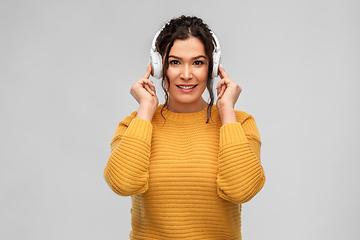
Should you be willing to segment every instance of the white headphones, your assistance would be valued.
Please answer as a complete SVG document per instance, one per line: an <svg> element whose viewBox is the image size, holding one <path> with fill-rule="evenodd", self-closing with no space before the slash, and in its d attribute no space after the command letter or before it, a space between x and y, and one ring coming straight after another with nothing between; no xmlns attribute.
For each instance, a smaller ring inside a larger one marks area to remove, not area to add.
<svg viewBox="0 0 360 240"><path fill-rule="evenodd" d="M162 77L162 58L159 52L157 52L155 44L157 38L164 27L158 31L155 35L153 39L152 44L150 51L150 63L152 67L152 76L159 79ZM216 45L213 52L213 67L212 78L216 78L218 75L218 68L221 62L221 51L219 42L216 36L212 31L211 33L215 41Z"/></svg>

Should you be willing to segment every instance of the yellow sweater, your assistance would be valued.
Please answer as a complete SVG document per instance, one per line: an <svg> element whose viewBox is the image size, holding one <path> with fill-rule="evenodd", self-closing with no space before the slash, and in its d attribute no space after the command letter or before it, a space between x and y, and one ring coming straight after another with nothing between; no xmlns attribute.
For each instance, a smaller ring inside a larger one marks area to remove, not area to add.
<svg viewBox="0 0 360 240"><path fill-rule="evenodd" d="M112 151L104 171L105 180L114 192L122 196L132 196L132 230L129 238L135 240L146 239L197 239L202 240L209 239L220 240L224 239L241 240L241 204L248 201L257 194L264 185L265 177L260 161L260 136L252 116L244 112L236 111L237 122L222 126L218 110L214 104L212 111L211 120L206 124L206 108L196 113L174 113L167 110L162 111L167 121L160 114L161 105L159 105L151 123L142 119L136 119L136 111L120 122L111 143Z"/></svg>

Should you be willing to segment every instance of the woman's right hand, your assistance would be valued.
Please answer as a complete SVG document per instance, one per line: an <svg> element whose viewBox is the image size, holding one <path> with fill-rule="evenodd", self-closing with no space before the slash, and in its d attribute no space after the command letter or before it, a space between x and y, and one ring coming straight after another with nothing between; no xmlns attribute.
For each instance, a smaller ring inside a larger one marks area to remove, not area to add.
<svg viewBox="0 0 360 240"><path fill-rule="evenodd" d="M152 68L150 64L149 64L146 71L145 75L136 82L131 86L130 93L140 105L138 111L137 118L141 118L147 120L151 122L153 116L159 103L156 93L155 86L152 81L149 80Z"/></svg>

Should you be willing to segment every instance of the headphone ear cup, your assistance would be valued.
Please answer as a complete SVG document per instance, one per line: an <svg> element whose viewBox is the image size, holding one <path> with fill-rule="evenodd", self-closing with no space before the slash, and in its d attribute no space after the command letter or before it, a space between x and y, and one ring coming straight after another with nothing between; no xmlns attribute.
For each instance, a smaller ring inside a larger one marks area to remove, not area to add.
<svg viewBox="0 0 360 240"><path fill-rule="evenodd" d="M217 77L218 75L218 69L221 62L221 51L220 51L213 53L213 68L212 77L213 79Z"/></svg>
<svg viewBox="0 0 360 240"><path fill-rule="evenodd" d="M156 52L151 49L150 52L150 63L152 67L152 71L151 73L154 78L160 79L162 76L162 62L161 55L157 52Z"/></svg>

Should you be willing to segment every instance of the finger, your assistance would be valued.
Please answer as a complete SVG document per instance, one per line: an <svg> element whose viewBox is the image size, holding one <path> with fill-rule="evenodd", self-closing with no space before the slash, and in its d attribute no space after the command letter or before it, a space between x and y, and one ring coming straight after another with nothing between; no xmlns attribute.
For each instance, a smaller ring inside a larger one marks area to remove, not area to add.
<svg viewBox="0 0 360 240"><path fill-rule="evenodd" d="M220 88L224 85L226 85L226 83L225 79L221 79L218 83L216 89L222 89Z"/></svg>
<svg viewBox="0 0 360 240"><path fill-rule="evenodd" d="M225 88L229 87L237 85L237 84L232 81L233 80L228 77L225 77L221 79L217 85L217 89L218 87L219 89L224 85L227 87Z"/></svg>
<svg viewBox="0 0 360 240"><path fill-rule="evenodd" d="M148 84L150 86L155 88L155 86L151 80L145 78L141 78L138 82L139 84L143 86L143 85Z"/></svg>
<svg viewBox="0 0 360 240"><path fill-rule="evenodd" d="M149 85L149 83L148 85L147 83L142 86L153 96L155 95L154 91L153 91Z"/></svg>
<svg viewBox="0 0 360 240"><path fill-rule="evenodd" d="M216 88L216 89L220 89L221 85L223 85L223 80L220 80L217 85Z"/></svg>
<svg viewBox="0 0 360 240"><path fill-rule="evenodd" d="M225 71L225 70L221 64L219 66L219 75L221 79L226 78L228 78L229 77Z"/></svg>
<svg viewBox="0 0 360 240"><path fill-rule="evenodd" d="M226 84L223 84L217 88L218 98L220 99L223 95L227 87Z"/></svg>
<svg viewBox="0 0 360 240"><path fill-rule="evenodd" d="M150 93L153 95L155 95L156 91L155 90L155 86L151 80L147 79L142 79L143 82L142 83L143 88L144 88Z"/></svg>
<svg viewBox="0 0 360 240"><path fill-rule="evenodd" d="M156 91L155 86L153 83L154 82L150 82L149 86L151 90L154 94L155 95L156 95Z"/></svg>
<svg viewBox="0 0 360 240"><path fill-rule="evenodd" d="M222 85L218 85L220 86L217 86L216 91L217 89L217 96L220 100L221 96L220 98L222 90Z"/></svg>
<svg viewBox="0 0 360 240"><path fill-rule="evenodd" d="M223 96L225 91L226 91L227 86L226 85L222 85L219 96L219 98L223 98L221 97Z"/></svg>
<svg viewBox="0 0 360 240"><path fill-rule="evenodd" d="M151 71L152 69L151 64L148 64L146 72L144 76L142 77L148 79L149 79L150 75L151 75Z"/></svg>
<svg viewBox="0 0 360 240"><path fill-rule="evenodd" d="M219 70L219 75L220 79L223 79L224 78L221 72Z"/></svg>

